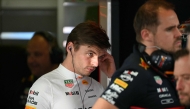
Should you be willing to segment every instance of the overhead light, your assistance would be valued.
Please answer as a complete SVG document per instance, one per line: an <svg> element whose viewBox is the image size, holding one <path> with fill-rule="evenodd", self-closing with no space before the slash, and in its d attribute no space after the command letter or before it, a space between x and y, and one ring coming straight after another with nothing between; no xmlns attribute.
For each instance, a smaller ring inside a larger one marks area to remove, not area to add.
<svg viewBox="0 0 190 109"><path fill-rule="evenodd" d="M64 34L68 34L75 28L73 27L63 27L63 32Z"/></svg>
<svg viewBox="0 0 190 109"><path fill-rule="evenodd" d="M32 35L33 37L34 32L3 32L1 33L0 34L0 39L7 40L27 40L31 39Z"/></svg>

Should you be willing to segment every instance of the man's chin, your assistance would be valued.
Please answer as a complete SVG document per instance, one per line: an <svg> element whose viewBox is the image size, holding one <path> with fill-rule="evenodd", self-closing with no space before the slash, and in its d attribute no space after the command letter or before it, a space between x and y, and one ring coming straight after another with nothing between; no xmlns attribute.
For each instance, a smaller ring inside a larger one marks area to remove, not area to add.
<svg viewBox="0 0 190 109"><path fill-rule="evenodd" d="M185 106L190 106L190 100L180 100L180 103Z"/></svg>

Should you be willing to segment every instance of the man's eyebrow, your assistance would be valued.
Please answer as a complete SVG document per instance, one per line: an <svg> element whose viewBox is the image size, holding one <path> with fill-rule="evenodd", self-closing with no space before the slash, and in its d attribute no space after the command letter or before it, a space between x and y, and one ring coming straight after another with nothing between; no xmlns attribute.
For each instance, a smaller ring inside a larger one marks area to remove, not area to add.
<svg viewBox="0 0 190 109"><path fill-rule="evenodd" d="M190 76L190 74L183 74L180 76Z"/></svg>
<svg viewBox="0 0 190 109"><path fill-rule="evenodd" d="M92 50L87 50L87 52L93 52L95 54L97 53Z"/></svg>
<svg viewBox="0 0 190 109"><path fill-rule="evenodd" d="M165 30L170 30L178 26L174 25L172 26L168 26L170 27L165 28Z"/></svg>

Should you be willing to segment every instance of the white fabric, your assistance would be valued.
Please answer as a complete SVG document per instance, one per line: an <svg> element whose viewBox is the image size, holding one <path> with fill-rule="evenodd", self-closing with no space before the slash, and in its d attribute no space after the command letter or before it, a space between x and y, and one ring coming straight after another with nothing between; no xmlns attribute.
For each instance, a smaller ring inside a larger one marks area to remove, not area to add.
<svg viewBox="0 0 190 109"><path fill-rule="evenodd" d="M70 71L64 67L60 64L58 68L40 77L33 85L30 89L28 93L28 96L27 100L26 107L25 109L31 109L29 108L38 109L91 109L96 100L97 100L104 90L102 85L101 84L90 77L86 76L82 78L81 77L80 75L75 74L76 73ZM78 79L78 84L75 78L75 75ZM81 99L82 96L83 102Z"/></svg>

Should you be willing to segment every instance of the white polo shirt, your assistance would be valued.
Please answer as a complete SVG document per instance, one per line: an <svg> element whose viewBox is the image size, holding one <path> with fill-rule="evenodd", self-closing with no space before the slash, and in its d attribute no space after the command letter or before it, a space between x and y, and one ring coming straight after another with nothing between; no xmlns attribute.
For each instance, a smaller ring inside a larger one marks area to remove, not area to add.
<svg viewBox="0 0 190 109"><path fill-rule="evenodd" d="M60 64L58 68L42 76L37 80L36 81L30 89L28 93L27 103L26 104L26 108L24 109L91 109L95 102L97 100L104 90L103 86L98 82L92 78L87 76L83 77L70 71ZM77 82L76 80L78 80L78 84Z"/></svg>

